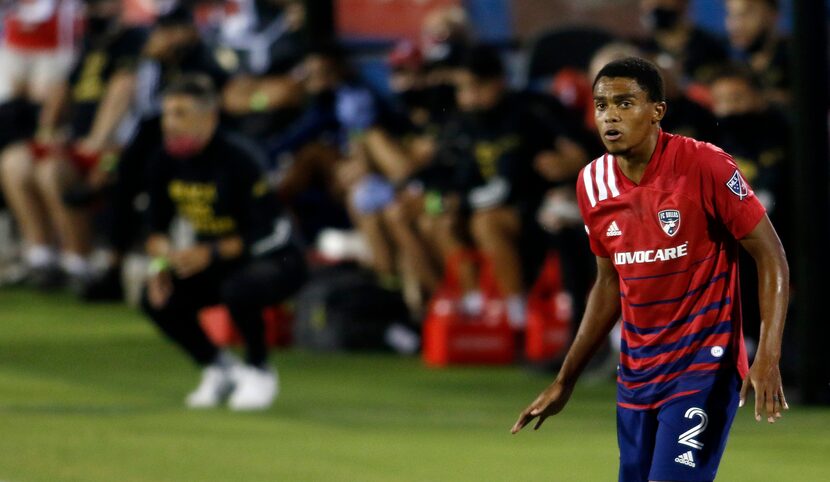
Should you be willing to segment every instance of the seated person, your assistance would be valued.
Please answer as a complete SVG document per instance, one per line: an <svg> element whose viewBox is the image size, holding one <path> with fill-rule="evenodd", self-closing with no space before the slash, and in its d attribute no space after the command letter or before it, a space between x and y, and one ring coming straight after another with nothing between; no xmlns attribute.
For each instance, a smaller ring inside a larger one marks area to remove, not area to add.
<svg viewBox="0 0 830 482"><path fill-rule="evenodd" d="M778 32L777 27L780 10L780 0L726 0L725 4L727 13L725 21L729 40L735 59L746 62L759 79L764 89L764 94L772 102L784 105L789 104L790 92L789 42Z"/></svg>
<svg viewBox="0 0 830 482"><path fill-rule="evenodd" d="M550 178L566 179L584 164L586 156L584 150L568 137L548 110L507 91L504 68L497 50L484 46L477 46L467 52L455 76L456 98L460 113L443 129L434 163L437 169L444 169L446 181L439 211L455 219L453 223L441 222L443 253L449 253L462 247L469 241L486 255L492 264L502 295L506 298L508 317L514 329L523 329L526 319L525 287L533 272L523 268L523 261L529 261L534 254L544 253L545 247L540 245L536 214L549 184L536 170L542 168L548 172ZM463 275L468 293L463 303L474 312L480 298L469 275Z"/></svg>
<svg viewBox="0 0 830 482"><path fill-rule="evenodd" d="M343 160L349 157L358 146L364 134L380 122L380 104L376 95L356 78L350 70L342 50L332 45L320 45L312 49L298 69L306 97L302 115L288 129L273 136L266 142L271 163L269 173L276 185L279 196L301 222L300 227L306 239L313 240L321 229L327 227L349 227L350 223L345 208L346 188L338 179L337 172Z"/></svg>
<svg viewBox="0 0 830 482"><path fill-rule="evenodd" d="M416 290L405 290L405 295L414 291L415 296L406 296L412 312L423 312L423 301L437 289L442 277L443 257L434 239L434 219L424 211L426 193L431 185L429 165L435 154L438 135L447 118L455 112L454 88L443 80L430 76L432 65L426 64L420 51L414 44L405 41L398 44L389 56L391 71L389 80L390 90L394 93L403 118L393 130L395 143L372 143L367 145L377 158L398 159L390 164L402 167L396 176L390 177L396 189L394 200L383 207L383 225L388 234L396 256L400 259L404 283L414 284Z"/></svg>
<svg viewBox="0 0 830 482"><path fill-rule="evenodd" d="M786 116L763 96L764 88L758 76L747 66L739 63L723 67L716 75L711 85L713 109L718 121L718 138L717 145L732 155L746 181L752 185L757 197L776 226L783 245L788 248L793 225L791 213L789 168L787 164L790 157L790 127ZM760 315L757 290L748 289L741 292L744 319L751 321L746 324L745 333L750 354L754 351L759 335L759 329ZM750 257L743 250L740 254L740 275L742 283L757 283L757 271Z"/></svg>
<svg viewBox="0 0 830 482"><path fill-rule="evenodd" d="M680 82L703 82L717 65L725 61L729 57L725 41L694 25L688 14L690 0L640 0L640 7L649 36L642 46L643 50L657 56L667 56L678 65L678 74Z"/></svg>
<svg viewBox="0 0 830 482"><path fill-rule="evenodd" d="M38 109L53 88L64 81L72 68L76 52L79 29L80 10L75 0L36 0L24 2L1 2L0 14L3 24L0 46L0 123L4 126L0 136L0 150L12 142L31 137L36 129Z"/></svg>
<svg viewBox="0 0 830 482"><path fill-rule="evenodd" d="M747 182L751 183L758 198L764 206L772 219L778 226L783 239L788 231L786 221L788 189L786 162L790 155L789 124L783 112L765 99L760 78L749 68L741 64L725 65L716 75L711 85L714 112L718 122L717 144L732 154Z"/></svg>
<svg viewBox="0 0 830 482"><path fill-rule="evenodd" d="M66 273L75 282L89 278L90 270L87 258L91 248L91 234L86 211L68 206L63 199L68 187L88 177L94 181L107 166L98 163L104 151L117 150L124 139L118 137L131 106L136 78L135 70L145 37L142 30L124 27L120 21L121 2L117 0L95 0L89 4L84 48L77 65L67 81L52 90L41 111L38 132L32 143L19 143L8 147L2 157L3 188L19 224L26 247L26 259L31 270L31 279L36 286L49 287L60 284ZM59 261L52 247L58 240L62 254Z"/></svg>
<svg viewBox="0 0 830 482"><path fill-rule="evenodd" d="M154 258L142 303L145 311L158 328L189 355L202 369L201 383L186 399L187 406L197 408L217 406L230 391L229 406L235 410L255 410L269 408L279 391L277 372L268 367L262 308L284 301L299 289L307 276L304 258L294 241L290 222L282 216L276 196L269 190L261 167L262 157L255 148L224 132L219 126L218 96L208 79L202 76L185 76L169 86L163 97L162 124L164 147L151 165L149 221L151 233L146 244L147 253ZM201 308L221 303L226 305L244 340L247 351L244 364L211 343L199 325L198 314ZM196 245L182 249L175 249L167 233L174 216L178 216L190 224L196 235Z"/></svg>
<svg viewBox="0 0 830 482"><path fill-rule="evenodd" d="M428 254L411 246L399 253L395 244L418 234L412 233L402 234L402 230L412 231L411 220L403 220L399 211L397 220L389 219L387 209L401 210L392 206L397 196L406 196L406 185L414 173L428 164L434 152L435 135L439 127L440 111L449 112L453 107L452 100L435 106L434 90L426 85L425 71L419 49L409 42L402 42L393 51L389 58L392 69L389 79L390 87L398 103L395 110L390 109L360 135L351 137L349 155L338 171L338 179L346 189L350 217L367 241L372 255L372 266L382 284L389 288L398 288L401 283L399 269L404 262L403 268L425 283L428 290L434 289L439 275L435 270ZM412 248L418 250L418 256L406 256Z"/></svg>
<svg viewBox="0 0 830 482"><path fill-rule="evenodd" d="M296 117L302 101L302 86L291 72L302 61L307 49L303 29L305 22L305 6L298 0L259 1L248 2L248 8L230 9L224 4L219 19L217 37L214 41L220 57L233 67L237 74L232 78L224 92L223 99L224 112L238 130L253 138L267 137L274 132L285 130Z"/></svg>

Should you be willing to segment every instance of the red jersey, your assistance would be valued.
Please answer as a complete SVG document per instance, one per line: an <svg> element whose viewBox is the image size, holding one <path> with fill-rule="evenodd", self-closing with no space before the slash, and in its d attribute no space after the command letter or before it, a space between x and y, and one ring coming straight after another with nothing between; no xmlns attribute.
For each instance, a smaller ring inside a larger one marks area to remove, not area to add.
<svg viewBox="0 0 830 482"><path fill-rule="evenodd" d="M72 49L79 26L79 12L75 0L20 0L10 9L4 20L4 42L14 48L21 50L43 50Z"/></svg>
<svg viewBox="0 0 830 482"><path fill-rule="evenodd" d="M719 370L737 370L742 377L748 372L748 364L742 336L738 264L738 241L753 230L765 214L765 210L743 178L731 157L713 145L660 131L657 144L639 185L626 178L618 166L614 156L607 154L593 161L581 171L577 187L579 204L592 250L597 256L610 258L619 274L623 326L618 384L618 404L624 408L641 409L656 408L668 400L697 392L710 386Z"/></svg>

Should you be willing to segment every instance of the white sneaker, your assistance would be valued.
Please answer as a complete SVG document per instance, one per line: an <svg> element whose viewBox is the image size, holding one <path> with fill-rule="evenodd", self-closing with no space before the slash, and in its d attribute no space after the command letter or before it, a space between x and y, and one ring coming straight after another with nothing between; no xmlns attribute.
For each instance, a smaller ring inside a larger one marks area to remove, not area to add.
<svg viewBox="0 0 830 482"><path fill-rule="evenodd" d="M229 372L226 368L218 365L211 365L203 369L202 374L201 381L198 387L188 395L185 401L188 408L210 408L218 406L231 389L233 385Z"/></svg>
<svg viewBox="0 0 830 482"><path fill-rule="evenodd" d="M215 362L203 369L200 383L198 387L186 397L185 403L188 408L210 408L218 406L233 388L233 380L232 373L234 368L241 365L238 359L231 354L223 351L218 356Z"/></svg>
<svg viewBox="0 0 830 482"><path fill-rule="evenodd" d="M256 410L263 410L269 408L279 393L279 380L277 370L265 369L248 365L241 365L234 368L233 378L235 386L228 403L231 410L237 411Z"/></svg>

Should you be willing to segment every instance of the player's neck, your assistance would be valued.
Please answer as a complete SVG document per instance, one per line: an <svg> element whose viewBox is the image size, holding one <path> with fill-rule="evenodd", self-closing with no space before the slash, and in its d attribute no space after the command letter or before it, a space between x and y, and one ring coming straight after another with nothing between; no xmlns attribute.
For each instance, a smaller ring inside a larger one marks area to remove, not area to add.
<svg viewBox="0 0 830 482"><path fill-rule="evenodd" d="M616 155L615 157L623 174L634 183L639 185L647 168L653 154L656 148L659 135L659 130L655 129L641 144L633 147L625 153Z"/></svg>

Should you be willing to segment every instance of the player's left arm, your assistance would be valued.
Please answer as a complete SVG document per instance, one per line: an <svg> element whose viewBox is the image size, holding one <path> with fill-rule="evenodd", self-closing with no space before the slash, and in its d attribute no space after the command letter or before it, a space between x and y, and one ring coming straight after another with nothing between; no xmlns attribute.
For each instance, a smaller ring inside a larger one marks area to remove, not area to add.
<svg viewBox="0 0 830 482"><path fill-rule="evenodd" d="M769 423L774 423L776 419L781 417L781 409L789 409L784 394L779 366L782 340L789 298L789 269L784 250L779 238L768 217L764 215L756 227L747 235L740 240L741 245L750 253L754 260L758 271L761 324L759 345L754 362L741 388L739 406L744 405L750 384L755 392L755 419L760 422L763 411Z"/></svg>

